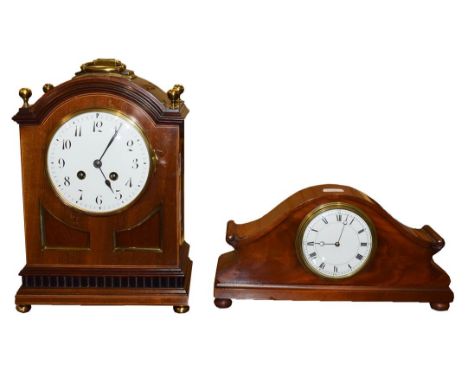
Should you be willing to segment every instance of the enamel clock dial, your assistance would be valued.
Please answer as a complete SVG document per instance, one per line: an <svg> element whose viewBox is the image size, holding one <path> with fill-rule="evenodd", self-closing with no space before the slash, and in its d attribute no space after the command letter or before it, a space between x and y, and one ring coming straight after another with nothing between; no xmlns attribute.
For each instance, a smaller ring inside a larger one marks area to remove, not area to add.
<svg viewBox="0 0 468 382"><path fill-rule="evenodd" d="M375 246L374 231L372 224L368 218L361 212L348 205L331 204L319 208L304 219L299 231L298 242L299 257L308 269L326 278L342 278L352 276L361 270L370 258Z"/></svg>
<svg viewBox="0 0 468 382"><path fill-rule="evenodd" d="M116 212L128 206L140 195L148 179L151 162L151 158L146 139L141 130L134 122L120 113L103 110L91 110L75 115L59 126L52 137L48 146L47 157L47 171L54 190L65 203L78 209L89 213L100 214Z"/></svg>

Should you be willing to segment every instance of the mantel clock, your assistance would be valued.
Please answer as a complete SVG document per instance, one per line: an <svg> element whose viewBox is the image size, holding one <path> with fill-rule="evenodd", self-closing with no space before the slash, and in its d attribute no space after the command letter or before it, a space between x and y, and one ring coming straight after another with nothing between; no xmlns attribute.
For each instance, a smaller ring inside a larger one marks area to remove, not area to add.
<svg viewBox="0 0 468 382"><path fill-rule="evenodd" d="M227 309L234 299L266 299L347 301L404 301L427 302L434 310L448 310L454 296L450 288L450 278L431 258L444 247L444 241L428 224L420 229L412 229L398 222L370 197L350 187L338 185L323 185L308 188L295 193L260 219L244 224L228 223L226 240L235 250L220 256L216 273L214 292L216 306Z"/></svg>
<svg viewBox="0 0 468 382"><path fill-rule="evenodd" d="M92 304L115 305L121 304L172 305L177 313L187 312L192 262L188 257L189 247L184 238L184 122L188 109L180 98L184 88L178 84L167 92L137 76L120 61L112 59L98 59L83 65L72 79L58 86L44 85L44 93L34 105L29 104L31 90L24 88L19 91L24 104L13 118L20 126L24 212L27 264L21 272L22 284L16 295L17 310L27 313L33 304Z"/></svg>

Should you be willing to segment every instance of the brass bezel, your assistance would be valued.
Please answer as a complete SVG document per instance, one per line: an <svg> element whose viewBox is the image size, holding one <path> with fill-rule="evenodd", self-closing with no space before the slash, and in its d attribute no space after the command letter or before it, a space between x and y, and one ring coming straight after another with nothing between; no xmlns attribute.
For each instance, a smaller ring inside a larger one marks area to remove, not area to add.
<svg viewBox="0 0 468 382"><path fill-rule="evenodd" d="M51 188L62 203L71 208L85 214L97 216L105 216L114 215L127 209L137 201L145 191L148 185L152 172L156 170L157 158L154 148L153 150L144 131L136 120L132 117L118 110L100 107L102 108L88 108L69 114L62 118L47 139L47 145L45 149L44 162L45 160L45 169ZM49 173L48 162L48 152L50 147L51 141L58 130L67 122L78 115L87 113L90 112L103 112L112 114L120 117L126 120L131 125L139 131L148 152L150 163L149 162L148 176L145 183L140 192L130 203L116 210L100 212L80 208L63 198L54 185L54 184Z"/></svg>
<svg viewBox="0 0 468 382"><path fill-rule="evenodd" d="M304 267L320 277L329 280L339 280L349 278L357 274L367 267L375 252L377 247L377 238L375 226L370 218L359 208L351 204L344 202L331 202L320 205L306 215L299 226L296 236L296 253L301 263ZM330 276L320 273L314 268L310 266L304 258L304 254L302 248L302 238L308 224L317 216L322 213L334 209L347 210L360 216L369 227L372 239L372 246L366 260L361 267L348 274L341 276Z"/></svg>

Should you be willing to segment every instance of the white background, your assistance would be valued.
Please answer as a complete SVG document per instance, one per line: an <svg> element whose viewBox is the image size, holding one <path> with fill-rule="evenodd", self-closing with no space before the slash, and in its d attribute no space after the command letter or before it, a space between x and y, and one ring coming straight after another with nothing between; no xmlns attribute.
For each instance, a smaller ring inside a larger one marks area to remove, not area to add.
<svg viewBox="0 0 468 382"><path fill-rule="evenodd" d="M465 2L447 1L256 1L180 1L174 2L114 1L29 1L5 2L0 9L1 63L1 196L0 315L1 380L93 381L160 380L289 381L310 379L376 381L417 380L468 380L466 371L468 302L466 137L468 94L468 8ZM18 129L11 118L21 104L17 89L26 86L33 89L32 103L40 96L44 82L58 84L70 78L82 63L98 57L114 57L165 90L180 82L187 88L183 98L191 111L186 120L186 236L194 263L189 314L176 315L170 307L122 307L34 306L29 314L21 315L14 310L14 295L21 281L17 274L25 264ZM434 259L451 275L455 301L448 312L433 312L426 303L388 303L235 301L229 310L219 310L212 304L212 286L218 255L231 249L224 241L226 221L246 222L262 216L289 195L305 187L329 182L350 185L370 195L398 220L414 228L429 223L448 243Z"/></svg>

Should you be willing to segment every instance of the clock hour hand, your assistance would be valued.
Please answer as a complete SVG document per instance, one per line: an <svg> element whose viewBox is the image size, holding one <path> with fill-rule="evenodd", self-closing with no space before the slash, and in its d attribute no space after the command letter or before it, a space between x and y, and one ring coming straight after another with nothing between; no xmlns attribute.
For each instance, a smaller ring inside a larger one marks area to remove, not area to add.
<svg viewBox="0 0 468 382"><path fill-rule="evenodd" d="M108 179L102 170L102 163L100 159L97 159L93 161L93 166L99 170L104 178L106 186L114 193L113 189L112 188L110 180Z"/></svg>
<svg viewBox="0 0 468 382"><path fill-rule="evenodd" d="M99 159L99 161L101 161L103 157L115 139L118 134L119 131L122 125L121 125L117 128L116 128L114 133L110 140Z"/></svg>
<svg viewBox="0 0 468 382"><path fill-rule="evenodd" d="M107 179L105 181L106 187L107 185L110 189L113 194L114 192L111 185L110 181Z"/></svg>
<svg viewBox="0 0 468 382"><path fill-rule="evenodd" d="M108 179L107 178L101 168L100 166L99 169L105 180L105 183L108 188L112 191L113 194L114 192L112 188L110 180Z"/></svg>

